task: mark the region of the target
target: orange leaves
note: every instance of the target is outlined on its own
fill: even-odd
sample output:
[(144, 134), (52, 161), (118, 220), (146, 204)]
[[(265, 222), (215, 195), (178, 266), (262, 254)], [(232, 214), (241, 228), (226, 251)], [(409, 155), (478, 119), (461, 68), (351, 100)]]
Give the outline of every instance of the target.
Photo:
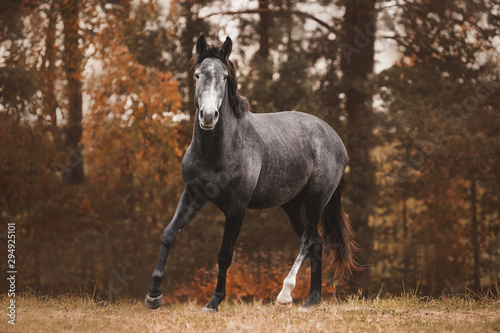
[(179, 158), (181, 158), (183, 155), (183, 151), (178, 147), (180, 146), (176, 146), (174, 149), (175, 156)]
[(123, 126), (129, 126), (134, 123), (145, 127), (150, 126), (143, 123), (157, 118), (167, 120), (169, 112), (173, 114), (178, 113), (182, 100), (177, 83), (170, 72), (153, 67), (143, 65), (137, 60), (138, 54), (133, 54), (129, 49), (134, 49), (125, 33), (119, 17), (112, 16), (106, 18), (105, 24), (102, 25), (102, 29), (95, 38), (95, 48), (100, 51), (95, 60), (96, 68), (101, 66), (102, 70), (96, 71), (89, 77), (86, 83), (87, 90), (92, 99), (91, 105), (93, 113), (105, 112), (115, 117), (122, 117)]
[[(288, 262), (289, 254), (278, 251), (267, 253), (261, 253), (258, 257), (251, 258), (245, 255), (236, 255), (232, 265), (228, 271), (227, 280), (227, 290), (228, 296), (239, 298), (266, 301), (274, 300), (277, 296), (281, 289), (283, 281), (290, 269), (292, 262)], [(218, 267), (208, 270), (202, 267), (195, 272), (190, 281), (186, 281), (181, 285), (177, 286), (173, 294), (176, 298), (186, 298), (203, 301), (208, 300), (214, 291), (217, 279)], [(292, 292), (292, 296), (296, 299), (305, 300), (309, 294), (310, 276), (310, 265), (304, 265), (298, 273), (296, 286)], [(335, 291), (335, 287), (325, 277), (322, 281), (322, 291), (325, 298), (333, 295)], [(273, 259), (270, 261), (266, 259)]]
[(86, 80), (85, 89), (90, 99), (89, 112), (85, 119), (85, 131), (89, 133), (84, 135), (85, 146), (90, 148), (88, 157), (90, 166), (95, 172), (91, 177), (98, 176), (108, 180), (107, 186), (120, 187), (121, 177), (130, 177), (131, 181), (150, 186), (157, 184), (165, 184), (167, 174), (175, 172), (173, 183), (180, 181), (179, 167), (170, 163), (170, 158), (182, 156), (183, 148), (176, 129), (180, 124), (173, 122), (171, 117), (179, 112), (182, 99), (172, 73), (155, 68), (142, 65), (129, 50), (123, 30), (117, 17), (108, 17), (105, 24), (95, 40), (96, 49), (100, 50), (100, 54), (94, 61), (95, 67), (102, 69), (94, 72)]
[[(404, 64), (407, 67), (412, 67), (416, 65), (414, 64), (418, 61), (418, 57), (417, 54), (412, 54), (411, 56), (407, 56), (403, 58)], [(399, 78), (401, 79), (405, 76), (403, 74), (400, 75), (403, 75), (403, 76)]]
[(87, 84), (92, 100), (92, 111), (96, 113), (109, 110), (114, 116), (121, 116), (125, 122), (137, 122), (150, 120), (154, 118), (167, 119), (168, 113), (178, 113), (181, 102), (181, 98), (177, 85), (170, 72), (163, 72), (156, 69), (143, 66), (133, 59), (131, 54), (127, 52), (110, 59), (103, 59), (104, 63), (110, 61), (103, 72), (92, 76)]

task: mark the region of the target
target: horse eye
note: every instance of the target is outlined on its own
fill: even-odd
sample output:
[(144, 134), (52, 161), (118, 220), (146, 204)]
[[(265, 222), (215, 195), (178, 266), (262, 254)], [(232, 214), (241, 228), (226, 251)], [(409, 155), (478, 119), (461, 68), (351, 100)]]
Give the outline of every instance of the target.
[(195, 79), (199, 79), (199, 74), (194, 74)]
[(229, 75), (224, 75), (224, 80), (226, 81), (228, 79)]

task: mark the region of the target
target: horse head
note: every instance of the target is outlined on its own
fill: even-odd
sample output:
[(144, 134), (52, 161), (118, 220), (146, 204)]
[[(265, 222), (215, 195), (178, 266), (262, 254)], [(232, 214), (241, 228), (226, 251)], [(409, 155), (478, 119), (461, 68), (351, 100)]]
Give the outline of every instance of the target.
[(195, 105), (198, 111), (198, 118), (200, 127), (204, 130), (214, 130), (220, 115), (220, 110), (227, 92), (228, 80), (230, 76), (228, 65), (228, 58), (231, 52), (232, 46), (232, 41), (228, 36), (223, 45), (219, 48), (208, 46), (204, 36), (200, 35), (196, 45), (196, 52), (199, 58), (204, 53), (211, 52), (214, 56), (205, 56), (197, 65), (194, 74), (196, 80), (195, 99)]

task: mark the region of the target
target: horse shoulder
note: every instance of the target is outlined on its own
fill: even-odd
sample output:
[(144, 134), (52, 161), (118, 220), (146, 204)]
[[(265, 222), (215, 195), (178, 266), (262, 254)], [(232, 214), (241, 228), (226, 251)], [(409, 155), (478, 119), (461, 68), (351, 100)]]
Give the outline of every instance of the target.
[(186, 151), (183, 157), (181, 164), (181, 171), (185, 184), (190, 179), (194, 178), (195, 177), (199, 174), (199, 164), (196, 160), (195, 153), (194, 155), (193, 151), (191, 144)]

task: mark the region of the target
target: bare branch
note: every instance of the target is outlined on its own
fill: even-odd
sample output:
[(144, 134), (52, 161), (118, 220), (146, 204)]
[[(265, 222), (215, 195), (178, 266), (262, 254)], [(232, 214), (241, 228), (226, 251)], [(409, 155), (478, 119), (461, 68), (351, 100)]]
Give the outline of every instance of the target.
[(396, 1), (396, 2), (397, 3), (384, 6), (380, 6), (378, 9), (378, 11), (383, 11), (392, 8), (397, 8), (395, 7), (403, 8), (408, 7), (408, 4), (403, 2)]
[(232, 15), (253, 14), (257, 14), (267, 12), (277, 15), (282, 16), (295, 15), (304, 18), (311, 19), (331, 32), (336, 34), (335, 27), (318, 18), (311, 14), (297, 10), (284, 10), (282, 9), (276, 10), (260, 8), (258, 9), (251, 9), (236, 11), (224, 11), (220, 12), (212, 13), (200, 18), (201, 19), (205, 19), (213, 16), (222, 15)]

